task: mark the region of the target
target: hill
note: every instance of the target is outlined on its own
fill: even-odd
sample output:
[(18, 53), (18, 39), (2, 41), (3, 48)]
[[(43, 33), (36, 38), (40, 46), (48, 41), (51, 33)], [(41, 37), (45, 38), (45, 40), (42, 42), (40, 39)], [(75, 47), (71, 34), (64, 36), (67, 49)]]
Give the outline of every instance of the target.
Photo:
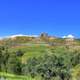
[(76, 46), (80, 46), (80, 39), (77, 39), (73, 36), (72, 35), (64, 36), (61, 38), (53, 36), (50, 36), (46, 33), (42, 33), (38, 36), (34, 35), (13, 35), (8, 37), (4, 37), (4, 38), (0, 40), (0, 45), (4, 45), (13, 46), (27, 46), (35, 44), (36, 45), (37, 44), (39, 44), (42, 45), (40, 44), (44, 45), (55, 46), (59, 45), (57, 46), (62, 45), (60, 46), (65, 45), (67, 45), (74, 46), (72, 45)]
[[(30, 36), (21, 36), (23, 35), (11, 37), (0, 40), (0, 76), (6, 78), (10, 80), (37, 80), (39, 77), (39, 80), (75, 80), (79, 80), (80, 72), (80, 68), (79, 70), (80, 64), (80, 39), (76, 39), (69, 36), (68, 38), (60, 38), (52, 36), (47, 35), (49, 34), (42, 33), (41, 35), (36, 37)], [(10, 75), (11, 74), (13, 75)]]

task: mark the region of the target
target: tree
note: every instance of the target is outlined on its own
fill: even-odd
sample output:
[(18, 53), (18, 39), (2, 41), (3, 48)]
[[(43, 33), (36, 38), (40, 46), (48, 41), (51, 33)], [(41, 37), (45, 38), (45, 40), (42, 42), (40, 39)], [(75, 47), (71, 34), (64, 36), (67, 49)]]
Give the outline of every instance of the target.
[(20, 50), (16, 51), (16, 56), (21, 56), (19, 57), (23, 56), (24, 52)]
[(17, 74), (21, 74), (21, 70), (22, 66), (21, 61), (13, 54), (12, 56), (11, 54), (8, 60), (7, 67), (7, 72)]

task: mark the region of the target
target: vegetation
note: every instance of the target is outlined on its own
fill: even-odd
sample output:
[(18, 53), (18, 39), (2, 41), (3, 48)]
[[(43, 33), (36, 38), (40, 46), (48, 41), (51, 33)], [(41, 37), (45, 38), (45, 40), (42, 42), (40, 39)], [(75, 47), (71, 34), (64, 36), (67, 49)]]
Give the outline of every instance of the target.
[[(5, 45), (1, 45), (0, 48), (0, 77), (5, 79), (12, 80), (79, 80), (80, 78), (80, 51), (79, 47), (77, 48), (73, 48), (76, 47), (77, 47), (77, 45), (73, 46), (74, 45), (64, 45), (64, 41), (66, 40), (60, 39), (56, 39), (53, 41), (52, 39), (51, 43), (62, 43), (62, 45), (49, 45), (47, 46), (39, 44), (37, 46), (36, 44), (28, 46), (27, 45), (25, 46), (21, 45), (23, 46), (16, 46), (12, 45), (11, 47), (10, 43), (6, 45), (5, 43)], [(42, 34), (41, 37), (43, 40), (43, 36), (45, 38)], [(47, 44), (49, 42), (50, 44), (49, 40), (47, 40)], [(20, 37), (19, 40), (21, 40)], [(22, 43), (23, 42), (19, 43), (22, 44)], [(79, 39), (78, 42), (79, 44)]]

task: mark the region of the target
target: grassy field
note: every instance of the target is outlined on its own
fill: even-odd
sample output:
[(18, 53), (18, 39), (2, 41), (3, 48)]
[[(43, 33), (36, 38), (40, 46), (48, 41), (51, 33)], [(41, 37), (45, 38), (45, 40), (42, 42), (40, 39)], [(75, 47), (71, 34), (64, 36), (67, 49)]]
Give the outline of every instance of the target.
[(37, 57), (42, 56), (48, 53), (47, 50), (49, 50), (48, 46), (38, 45), (35, 45), (31, 46), (21, 46), (8, 49), (10, 50), (8, 51), (15, 52), (19, 50), (23, 51), (24, 53), (24, 55), (22, 57), (22, 61), (24, 64), (26, 60), (33, 57)]
[[(30, 57), (35, 57), (44, 56), (42, 55), (46, 54), (46, 50), (48, 49), (47, 46), (39, 45), (34, 45), (32, 46), (22, 46), (10, 48), (9, 49), (10, 52), (15, 52), (19, 50), (24, 51), (25, 52), (23, 56), (20, 58), (22, 58), (22, 62), (25, 63), (27, 59), (32, 58)], [(25, 76), (15, 75), (3, 72), (0, 72), (0, 77), (5, 79), (0, 79), (1, 80), (42, 80), (39, 76), (34, 78), (32, 78), (29, 76)]]
[(38, 76), (39, 77), (32, 78), (29, 76), (22, 76), (10, 74), (4, 72), (0, 72), (0, 80), (43, 80)]
[[(17, 51), (20, 50), (24, 53), (22, 56), (16, 58), (20, 59), (20, 60), (22, 64), (26, 64), (27, 60), (32, 59), (34, 58), (32, 57), (38, 58), (42, 56), (45, 57), (47, 53), (47, 55), (49, 55), (47, 58), (50, 56), (52, 55), (52, 56), (56, 55), (57, 58), (61, 60), (60, 63), (62, 62), (67, 68), (67, 66), (71, 67), (73, 65), (69, 66), (71, 64), (72, 64), (70, 60), (73, 58), (71, 56), (75, 57), (76, 60), (79, 61), (77, 59), (74, 54), (78, 52), (79, 54), (80, 50), (80, 46), (78, 51), (78, 47), (77, 49), (73, 49), (75, 48), (70, 46), (69, 47), (63, 46), (51, 46), (45, 45), (47, 46), (43, 45), (39, 44), (41, 45), (37, 44), (39, 45), (33, 44), (35, 45), (25, 46), (19, 46), (9, 47), (9, 49), (8, 49), (11, 54), (12, 56), (12, 54), (16, 54)], [(45, 80), (41, 78), (42, 77), (36, 76), (35, 78), (31, 78), (33, 77), (27, 75), (27, 76), (18, 75), (14, 74), (16, 75), (3, 72), (0, 72), (0, 80)], [(79, 74), (80, 76), (80, 65), (77, 65), (77, 66), (70, 69), (71, 73), (70, 72), (72, 79), (70, 80), (80, 80), (76, 78), (79, 77), (80, 79)], [(50, 79), (51, 80), (61, 80), (59, 79), (52, 79), (54, 78)], [(52, 61), (54, 57), (52, 57), (50, 57), (50, 60), (51, 62), (51, 58), (52, 58)], [(48, 62), (48, 60), (46, 64), (50, 64)], [(45, 64), (43, 62), (40, 63)], [(41, 58), (39, 59), (43, 59), (44, 58)], [(62, 61), (63, 58), (64, 61)], [(42, 64), (41, 66), (43, 67)], [(53, 69), (52, 67), (51, 70)], [(43, 61), (45, 62), (46, 62), (46, 61)], [(56, 67), (55, 69), (57, 69)], [(38, 73), (37, 75), (39, 75)], [(14, 59), (14, 56), (13, 57)], [(45, 59), (46, 60), (48, 59)], [(45, 69), (45, 66), (44, 67)]]

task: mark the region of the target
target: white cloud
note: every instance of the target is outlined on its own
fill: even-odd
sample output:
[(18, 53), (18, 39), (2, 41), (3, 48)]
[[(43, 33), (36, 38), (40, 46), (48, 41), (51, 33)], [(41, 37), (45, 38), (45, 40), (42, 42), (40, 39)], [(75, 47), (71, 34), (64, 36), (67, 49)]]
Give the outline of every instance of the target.
[(38, 37), (38, 35), (26, 35), (22, 34), (19, 34), (10, 36), (12, 38), (19, 36), (23, 36), (30, 37)]
[(14, 35), (7, 36), (1, 37), (0, 36), (0, 40), (6, 38), (12, 38), (24, 36), (29, 37), (38, 37), (38, 35), (28, 35), (20, 34), (16, 34)]
[(64, 38), (69, 38), (73, 39), (76, 38), (72, 35), (70, 34), (66, 36), (61, 37)]

